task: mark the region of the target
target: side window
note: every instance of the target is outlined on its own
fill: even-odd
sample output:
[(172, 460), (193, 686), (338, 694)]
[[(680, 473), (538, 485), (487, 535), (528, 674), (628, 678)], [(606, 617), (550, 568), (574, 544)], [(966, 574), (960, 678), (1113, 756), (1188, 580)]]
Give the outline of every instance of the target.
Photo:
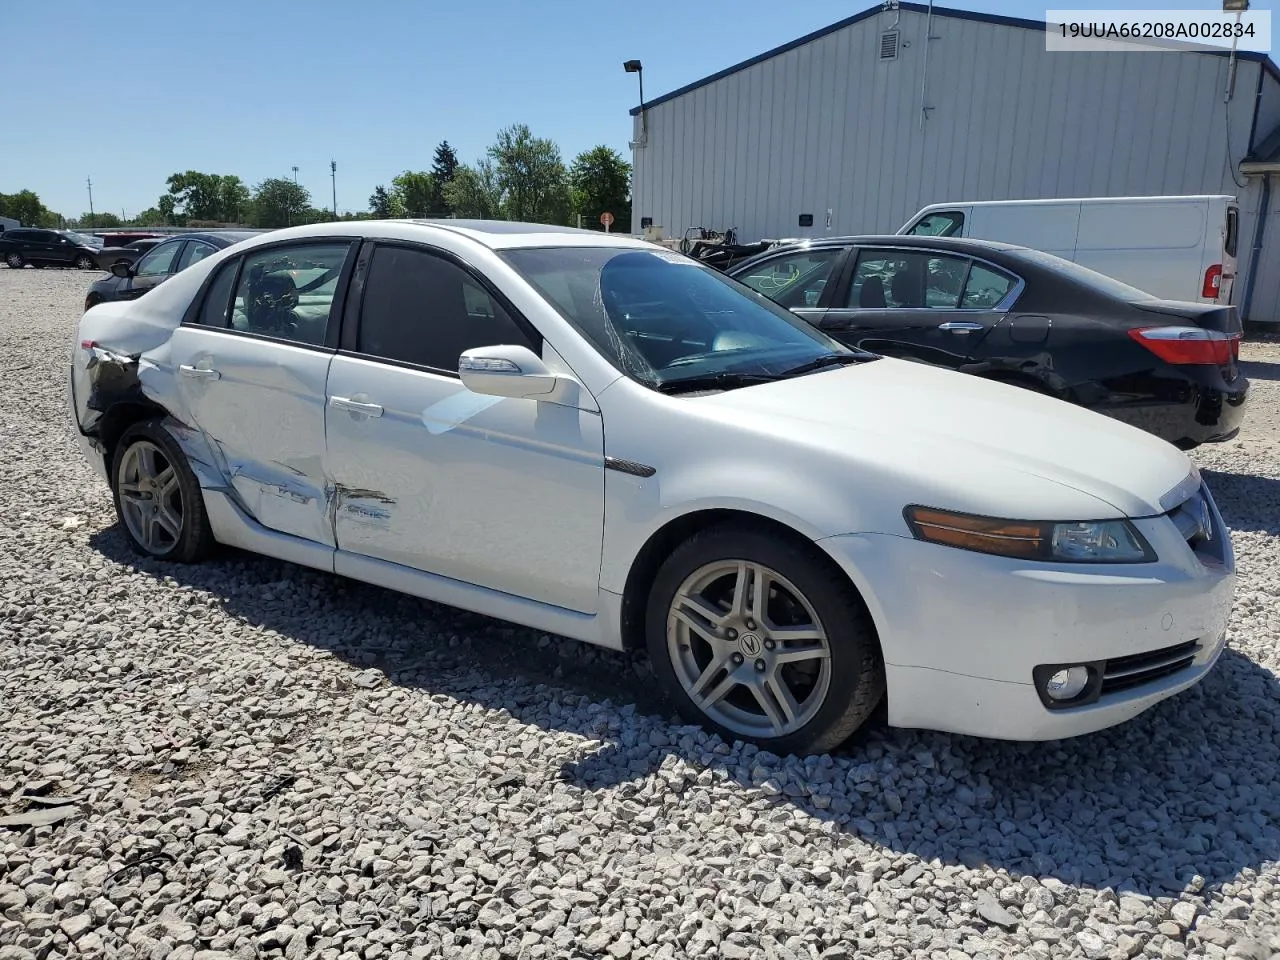
[(992, 308), (1002, 301), (1016, 283), (1015, 279), (1009, 275), (995, 271), (975, 263), (970, 269), (960, 306), (966, 309), (975, 309)]
[(860, 253), (850, 289), (847, 307), (874, 309), (894, 308), (899, 309), (955, 309), (959, 302), (969, 265), (967, 259), (906, 251), (883, 251), (867, 250)]
[(325, 343), (336, 290), (350, 247), (348, 242), (330, 242), (271, 248), (246, 255), (232, 306), (231, 327), (236, 330), (318, 346)]
[(218, 328), (226, 328), (229, 301), (236, 275), (236, 270), (239, 260), (233, 258), (222, 265), (207, 290), (205, 298), (195, 322), (201, 325)]
[(767, 260), (736, 279), (781, 305), (790, 308), (816, 307), (826, 284), (839, 260), (842, 251), (834, 247), (790, 253)]
[(357, 352), (456, 374), (460, 354), (471, 348), (501, 344), (522, 345), (540, 353), (540, 345), (531, 341), (529, 337), (490, 294), (462, 268), (445, 259), (422, 250), (390, 246), (376, 247), (366, 280), (357, 343)]
[(135, 274), (140, 277), (162, 275), (171, 273), (176, 258), (183, 244), (182, 240), (158, 245), (139, 259)]
[(1224, 249), (1227, 256), (1234, 258), (1237, 254), (1238, 214), (1238, 208), (1233, 206), (1227, 209), (1226, 233), (1224, 245)]
[(908, 231), (908, 235), (943, 236), (963, 236), (964, 214), (958, 211), (947, 211), (930, 214), (924, 217)]
[(216, 252), (216, 248), (209, 244), (199, 241), (189, 241), (178, 263), (178, 272), (190, 266)]

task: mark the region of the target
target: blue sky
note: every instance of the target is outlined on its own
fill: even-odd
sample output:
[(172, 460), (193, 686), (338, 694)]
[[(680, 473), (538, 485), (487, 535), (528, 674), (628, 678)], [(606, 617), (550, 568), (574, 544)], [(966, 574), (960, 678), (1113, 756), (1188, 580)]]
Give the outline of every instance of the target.
[[(337, 160), (338, 209), (364, 209), (372, 189), (405, 169), (428, 169), (436, 143), (447, 138), (465, 163), (480, 157), (500, 127), (519, 121), (559, 143), (567, 164), (579, 150), (604, 142), (628, 155), (629, 108), (637, 102), (636, 76), (623, 73), (622, 60), (640, 58), (649, 99), (864, 9), (866, 0), (652, 0), (627, 3), (579, 0), (473, 0), (469, 3), (410, 0), (140, 0), (115, 5), (86, 0), (15, 3), (0, 17), (0, 58), (6, 77), (23, 79), (18, 93), (10, 87), (0, 108), (0, 193), (30, 187), (52, 208), (73, 217), (88, 209), (85, 178), (92, 176), (95, 210), (133, 213), (155, 203), (169, 173), (189, 169), (240, 175), (250, 186), (269, 176), (291, 176), (295, 164), (317, 207), (330, 204), (329, 159)], [(1052, 7), (1111, 8), (1221, 8), (1201, 0), (1131, 0), (1121, 3), (1057, 0)], [(1047, 7), (1017, 0), (974, 0), (950, 5), (1042, 20)], [(1253, 0), (1253, 9), (1270, 9), (1274, 0)]]

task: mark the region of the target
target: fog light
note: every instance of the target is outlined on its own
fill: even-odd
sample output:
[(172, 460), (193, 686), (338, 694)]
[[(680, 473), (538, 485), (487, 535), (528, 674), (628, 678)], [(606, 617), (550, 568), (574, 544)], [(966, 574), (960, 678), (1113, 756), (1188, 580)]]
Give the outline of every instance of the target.
[(1089, 670), (1083, 666), (1073, 666), (1058, 670), (1050, 676), (1046, 683), (1045, 688), (1046, 693), (1049, 698), (1056, 701), (1067, 701), (1079, 696), (1087, 686), (1089, 679)]

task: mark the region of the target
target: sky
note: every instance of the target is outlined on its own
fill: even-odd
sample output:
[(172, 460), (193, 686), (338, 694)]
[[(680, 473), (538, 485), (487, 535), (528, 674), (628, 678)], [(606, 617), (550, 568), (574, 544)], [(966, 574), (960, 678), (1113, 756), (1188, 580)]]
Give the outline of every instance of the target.
[[(32, 188), (48, 207), (72, 218), (89, 209), (86, 179), (92, 177), (94, 209), (130, 215), (155, 204), (170, 173), (187, 170), (238, 175), (251, 186), (268, 177), (298, 177), (318, 208), (331, 205), (330, 159), (335, 160), (338, 210), (364, 210), (374, 188), (406, 169), (429, 169), (436, 144), (448, 139), (464, 163), (479, 159), (500, 128), (518, 122), (559, 143), (565, 162), (598, 143), (612, 146), (629, 159), (630, 108), (638, 103), (637, 77), (621, 69), (626, 59), (642, 60), (645, 97), (653, 98), (863, 10), (868, 0), (649, 0), (645, 3), (574, 0), (362, 0), (140, 0), (105, 6), (98, 0), (9, 2), (0, 21), (0, 64), (6, 77), (23, 79), (0, 103), (0, 193)], [(1220, 8), (1220, 3), (1191, 0), (1055, 0), (1053, 8)], [(1022, 0), (952, 0), (950, 6), (1043, 20), (1046, 7)], [(1253, 0), (1252, 9), (1271, 9), (1274, 0)]]

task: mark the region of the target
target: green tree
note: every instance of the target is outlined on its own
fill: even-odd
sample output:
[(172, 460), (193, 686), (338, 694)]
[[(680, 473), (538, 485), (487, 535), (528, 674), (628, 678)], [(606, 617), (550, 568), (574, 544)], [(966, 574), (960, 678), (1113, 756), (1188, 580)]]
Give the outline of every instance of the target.
[(249, 207), (250, 192), (238, 176), (213, 174), (190, 170), (182, 173), (176, 173), (167, 178), (168, 194), (173, 203), (174, 216), (182, 221), (193, 220), (220, 222), (238, 222)]
[(156, 206), (145, 210), (137, 214), (133, 219), (134, 224), (140, 226), (162, 226), (168, 224), (165, 216)]
[(454, 178), (459, 166), (458, 158), (452, 146), (445, 140), (440, 143), (435, 151), (431, 173), (434, 179), (433, 216), (447, 216), (453, 212), (447, 198), (447, 188)]
[(252, 199), (253, 219), (255, 226), (266, 228), (277, 228), (304, 223), (311, 206), (310, 192), (288, 179), (268, 178), (255, 186)]
[(510, 220), (554, 224), (568, 223), (570, 203), (568, 178), (558, 146), (551, 140), (534, 137), (526, 124), (516, 124), (500, 131), (495, 142), (487, 151), (495, 165), (496, 181), (501, 192), (504, 216)]
[(91, 215), (87, 212), (82, 214), (76, 224), (81, 227), (98, 228), (116, 228), (122, 226), (123, 222), (119, 216), (108, 212), (98, 212)]
[(369, 207), (374, 219), (388, 219), (402, 217), (404, 213), (404, 209), (395, 193), (387, 190), (384, 186), (378, 185), (369, 199)]
[(431, 174), (425, 171), (412, 171), (406, 170), (392, 180), (394, 195), (404, 212), (403, 216), (413, 218), (431, 217), (435, 192), (435, 181)]
[(460, 165), (456, 170), (453, 178), (445, 189), (445, 198), (452, 213), (459, 217), (471, 219), (499, 219), (502, 215), (502, 196), (494, 166), (489, 160), (482, 160), (474, 167)]
[(13, 194), (0, 194), (0, 216), (19, 220), (23, 225), (49, 227), (56, 226), (62, 219), (60, 215), (46, 208), (34, 191), (25, 189)]
[(601, 214), (607, 211), (614, 215), (615, 221), (610, 230), (626, 233), (630, 232), (630, 189), (631, 167), (615, 149), (601, 145), (578, 154), (569, 172), (574, 213), (583, 216), (584, 226), (597, 227)]

